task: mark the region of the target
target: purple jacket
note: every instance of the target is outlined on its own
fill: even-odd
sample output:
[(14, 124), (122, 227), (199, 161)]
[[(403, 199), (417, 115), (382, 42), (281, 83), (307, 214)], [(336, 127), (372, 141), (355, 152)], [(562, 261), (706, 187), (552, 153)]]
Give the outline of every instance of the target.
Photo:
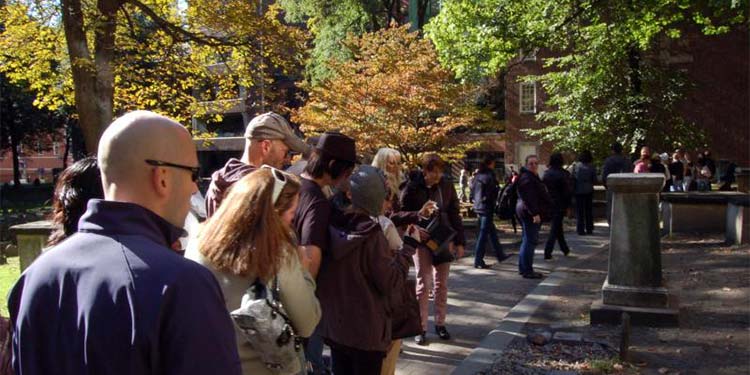
[(22, 275), (11, 291), (8, 303), (13, 331), (13, 367), (17, 374), (237, 374), (241, 372), (232, 322), (225, 307), (220, 288), (210, 272), (198, 264), (183, 258), (169, 247), (184, 232), (151, 211), (134, 204), (93, 199), (88, 202), (88, 210), (80, 220), (78, 233), (41, 255)]
[(256, 170), (255, 166), (249, 165), (235, 158), (230, 158), (227, 162), (224, 167), (216, 171), (212, 175), (211, 182), (207, 190), (205, 202), (206, 208), (207, 218), (210, 218), (218, 209), (225, 195), (229, 188), (233, 184), (248, 174)]

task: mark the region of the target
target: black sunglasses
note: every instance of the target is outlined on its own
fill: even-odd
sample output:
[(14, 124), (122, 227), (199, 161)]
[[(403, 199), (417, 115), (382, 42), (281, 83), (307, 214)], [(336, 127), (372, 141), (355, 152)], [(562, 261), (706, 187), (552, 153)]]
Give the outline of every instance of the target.
[(145, 162), (150, 165), (154, 166), (163, 167), (172, 167), (181, 169), (186, 170), (191, 172), (191, 178), (193, 182), (197, 182), (200, 178), (199, 173), (199, 167), (193, 167), (177, 164), (157, 160), (147, 159), (146, 158)]

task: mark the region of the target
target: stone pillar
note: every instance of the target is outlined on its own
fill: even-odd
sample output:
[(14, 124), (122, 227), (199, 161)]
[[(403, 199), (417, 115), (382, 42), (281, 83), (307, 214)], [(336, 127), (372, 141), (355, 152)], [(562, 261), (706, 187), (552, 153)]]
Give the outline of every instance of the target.
[(671, 308), (671, 298), (663, 282), (662, 273), (659, 219), (658, 205), (660, 192), (664, 182), (664, 174), (611, 174), (607, 180), (608, 189), (612, 192), (612, 219), (610, 229), (610, 250), (608, 274), (602, 289), (602, 300), (592, 304), (591, 323), (618, 323), (622, 312), (628, 312), (632, 318), (633, 324), (648, 324), (652, 321), (657, 321), (654, 325), (662, 325), (676, 317), (676, 310)]
[(38, 221), (12, 226), (10, 229), (12, 233), (15, 233), (18, 246), (18, 250), (20, 269), (21, 273), (38, 257), (46, 246), (47, 240), (49, 236), (54, 229), (54, 227), (50, 221)]

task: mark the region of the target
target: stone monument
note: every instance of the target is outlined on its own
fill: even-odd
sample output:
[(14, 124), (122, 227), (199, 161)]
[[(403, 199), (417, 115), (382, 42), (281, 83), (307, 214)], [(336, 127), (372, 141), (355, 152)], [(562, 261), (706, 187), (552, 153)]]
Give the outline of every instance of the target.
[(607, 187), (613, 194), (610, 234), (610, 249), (608, 275), (602, 288), (602, 299), (594, 302), (591, 308), (591, 324), (604, 323), (619, 324), (623, 312), (630, 314), (632, 325), (668, 326), (677, 324), (678, 312), (676, 306), (676, 298), (667, 291), (662, 275), (659, 217), (659, 194), (664, 183), (664, 174), (611, 174), (607, 180)]

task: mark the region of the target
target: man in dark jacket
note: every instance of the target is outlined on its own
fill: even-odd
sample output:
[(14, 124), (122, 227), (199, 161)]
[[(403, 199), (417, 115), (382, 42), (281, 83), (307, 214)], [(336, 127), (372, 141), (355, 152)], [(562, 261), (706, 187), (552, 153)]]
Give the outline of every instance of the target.
[(308, 148), (302, 140), (296, 136), (292, 128), (285, 118), (273, 112), (269, 112), (255, 117), (249, 123), (245, 132), (245, 148), (241, 159), (230, 158), (224, 167), (214, 172), (205, 198), (206, 212), (209, 218), (217, 210), (226, 192), (232, 184), (264, 164), (281, 170), (289, 150), (300, 153), (305, 153)]
[[(465, 240), (462, 222), (459, 212), (459, 201), (453, 184), (441, 177), (446, 163), (436, 154), (426, 154), (421, 161), (421, 169), (410, 173), (408, 181), (400, 193), (401, 206), (404, 211), (420, 211), (428, 201), (434, 202), (437, 206), (438, 213), (443, 219), (456, 233), (449, 245), (458, 258), (463, 257)], [(434, 299), (435, 307), (435, 331), (441, 339), (451, 339), (445, 325), (447, 307), (447, 281), (450, 268), (450, 261), (433, 262), (433, 253), (425, 246), (420, 246), (414, 258), (417, 275), (417, 298), (420, 305), (423, 333), (415, 337), (417, 344), (426, 345), (426, 331), (428, 319), (428, 285), (434, 285), (435, 295)]]
[(549, 236), (545, 247), (544, 258), (551, 260), (555, 242), (559, 242), (561, 251), (567, 256), (570, 250), (565, 240), (564, 235), (563, 221), (566, 211), (570, 204), (572, 193), (570, 185), (571, 179), (569, 172), (563, 169), (563, 156), (559, 153), (554, 153), (550, 156), (549, 169), (546, 170), (542, 179), (552, 199), (551, 216), (551, 224)]
[(488, 156), (483, 161), (470, 189), (470, 193), (473, 198), (474, 211), (478, 215), (479, 229), (475, 250), (474, 267), (479, 269), (490, 268), (484, 261), (485, 247), (488, 237), (495, 253), (498, 263), (503, 261), (508, 258), (503, 249), (498, 239), (496, 228), (494, 224), (495, 205), (499, 189), (499, 185), (496, 178), (494, 170), (495, 162), (494, 158)]
[(11, 291), (8, 303), (13, 327), (13, 366), (17, 374), (206, 374), (210, 373), (237, 374), (241, 372), (232, 323), (226, 310), (219, 285), (208, 270), (180, 256), (171, 248), (183, 232), (182, 227), (189, 208), (189, 197), (196, 189), (198, 166), (195, 148), (189, 132), (177, 122), (150, 112), (139, 111), (126, 114), (109, 126), (102, 136), (98, 150), (105, 200), (91, 200), (75, 234), (42, 255), (22, 275)]
[[(607, 176), (614, 173), (630, 173), (633, 169), (632, 163), (627, 158), (622, 155), (622, 146), (619, 142), (614, 142), (611, 147), (612, 151), (612, 155), (605, 159), (602, 171), (602, 181), (605, 187), (607, 186)], [(612, 195), (611, 191), (607, 188), (607, 198), (606, 215), (609, 223), (611, 220), (611, 209)]]
[(543, 219), (547, 219), (552, 203), (545, 186), (538, 175), (538, 157), (534, 155), (528, 155), (525, 161), (525, 167), (521, 168), (520, 176), (517, 181), (518, 201), (516, 207), (516, 212), (522, 223), (522, 241), (519, 256), (519, 273), (525, 278), (535, 279), (542, 278), (543, 275), (533, 271), (533, 257), (538, 240), (540, 227)]

